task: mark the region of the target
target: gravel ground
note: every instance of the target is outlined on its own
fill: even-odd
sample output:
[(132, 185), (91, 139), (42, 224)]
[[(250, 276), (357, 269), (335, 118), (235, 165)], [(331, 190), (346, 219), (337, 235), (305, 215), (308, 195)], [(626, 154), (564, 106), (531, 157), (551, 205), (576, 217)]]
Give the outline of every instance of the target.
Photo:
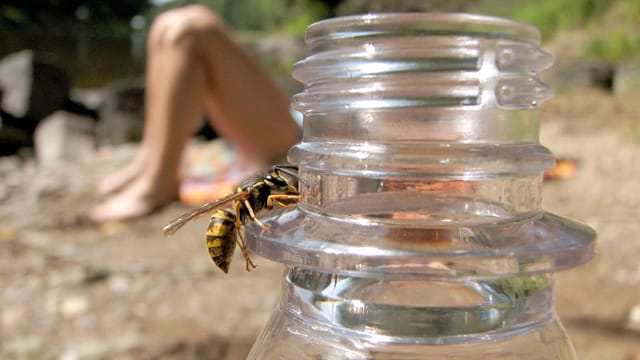
[(619, 99), (597, 91), (558, 94), (554, 99), (544, 106), (541, 141), (559, 157), (576, 158), (579, 163), (577, 177), (564, 181), (547, 183), (544, 188), (543, 205), (548, 211), (583, 222), (594, 228), (598, 232), (597, 254), (595, 259), (583, 266), (557, 274), (557, 308), (566, 328), (573, 340), (581, 359), (640, 359), (640, 295), (640, 185), (640, 110), (636, 107), (634, 98)]
[[(113, 149), (103, 149), (85, 161), (40, 167), (32, 160), (20, 161), (16, 158), (0, 158), (0, 358), (59, 359), (243, 359), (276, 303), (280, 288), (281, 265), (257, 257), (257, 270), (246, 274), (241, 258), (236, 259), (228, 276), (212, 267), (202, 243), (202, 232), (207, 220), (202, 218), (167, 240), (159, 233), (163, 224), (188, 208), (179, 204), (169, 206), (143, 219), (125, 223), (110, 223), (97, 226), (86, 220), (87, 210), (99, 200), (93, 190), (97, 180), (125, 163), (135, 151), (135, 146), (125, 146)], [(543, 207), (552, 212), (588, 224), (598, 231), (598, 256), (589, 264), (557, 274), (557, 309), (582, 359), (640, 359), (640, 240), (637, 236), (640, 232), (640, 115), (633, 98), (621, 99), (599, 91), (576, 91), (559, 94), (543, 107), (542, 142), (558, 156), (577, 159), (579, 167), (575, 178), (545, 183)]]

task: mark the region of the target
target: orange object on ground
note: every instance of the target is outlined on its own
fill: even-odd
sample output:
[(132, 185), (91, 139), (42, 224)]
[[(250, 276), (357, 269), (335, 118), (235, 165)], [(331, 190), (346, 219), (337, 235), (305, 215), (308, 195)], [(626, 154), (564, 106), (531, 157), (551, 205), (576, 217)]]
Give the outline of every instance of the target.
[(183, 179), (181, 182), (179, 191), (180, 201), (187, 205), (196, 206), (219, 199), (232, 193), (235, 189), (235, 184), (232, 184), (230, 174), (233, 168), (234, 156), (233, 149), (225, 140), (219, 139), (213, 141), (202, 143), (194, 143), (187, 149), (181, 171)]
[(185, 179), (180, 186), (180, 201), (186, 205), (197, 206), (222, 198), (232, 193), (235, 189), (229, 180), (225, 179)]
[(560, 158), (556, 160), (555, 166), (551, 169), (547, 170), (544, 174), (544, 180), (565, 180), (574, 177), (577, 173), (578, 168), (577, 161), (569, 159)]

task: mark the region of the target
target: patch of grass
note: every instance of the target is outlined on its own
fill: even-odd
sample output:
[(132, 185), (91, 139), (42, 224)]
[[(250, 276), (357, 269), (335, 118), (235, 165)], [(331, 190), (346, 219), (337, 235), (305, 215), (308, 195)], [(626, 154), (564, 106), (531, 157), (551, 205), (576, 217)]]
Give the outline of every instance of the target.
[(559, 31), (580, 28), (586, 28), (590, 37), (585, 46), (585, 56), (611, 63), (617, 62), (629, 57), (640, 56), (640, 0), (540, 0), (523, 3), (521, 7), (515, 8), (509, 17), (535, 25), (539, 28), (543, 39), (549, 39)]
[[(521, 7), (516, 9), (512, 15), (515, 19), (535, 25), (540, 29), (543, 38), (547, 39), (560, 30), (575, 28), (587, 25), (595, 21), (605, 13), (608, 7), (616, 1), (606, 0), (541, 0), (528, 3)], [(620, 0), (623, 1), (631, 1), (629, 0)]]
[(589, 57), (598, 59), (613, 63), (623, 60), (623, 59), (640, 55), (640, 1), (637, 0), (633, 1), (626, 0), (615, 2), (598, 22), (591, 24), (590, 29), (591, 39), (586, 45), (585, 54)]
[(296, 38), (304, 38), (307, 27), (312, 23), (328, 16), (328, 10), (325, 5), (316, 1), (307, 0), (301, 1), (299, 0), (295, 5), (290, 8), (288, 19), (284, 25), (284, 31), (286, 35)]

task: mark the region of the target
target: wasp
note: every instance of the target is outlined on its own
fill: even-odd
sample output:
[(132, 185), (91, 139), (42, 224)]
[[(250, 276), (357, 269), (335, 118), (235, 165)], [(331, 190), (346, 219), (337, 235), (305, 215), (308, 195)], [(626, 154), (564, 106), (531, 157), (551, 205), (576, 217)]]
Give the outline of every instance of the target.
[[(240, 230), (250, 220), (256, 222), (265, 231), (269, 231), (269, 226), (264, 224), (256, 217), (256, 213), (264, 209), (270, 210), (276, 206), (287, 207), (298, 202), (300, 197), (297, 185), (293, 185), (285, 175), (299, 181), (296, 165), (275, 165), (270, 172), (260, 177), (253, 177), (244, 181), (237, 187), (236, 192), (218, 200), (203, 205), (178, 217), (164, 226), (163, 231), (165, 235), (171, 235), (187, 223), (202, 215), (215, 210), (211, 217), (207, 228), (206, 237), (208, 252), (215, 265), (227, 274), (237, 244), (244, 257), (247, 271), (256, 267), (249, 256), (244, 239)], [(220, 209), (232, 202), (236, 204), (230, 209)]]

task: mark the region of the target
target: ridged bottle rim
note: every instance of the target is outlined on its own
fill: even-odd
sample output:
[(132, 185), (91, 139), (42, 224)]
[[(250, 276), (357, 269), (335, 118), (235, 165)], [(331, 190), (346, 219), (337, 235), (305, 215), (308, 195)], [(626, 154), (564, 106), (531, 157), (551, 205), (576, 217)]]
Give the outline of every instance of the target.
[(310, 26), (307, 32), (308, 57), (294, 65), (293, 76), (305, 84), (304, 90), (293, 98), (292, 107), (303, 114), (303, 140), (289, 151), (289, 161), (299, 166), (301, 200), (296, 207), (265, 219), (271, 230), (260, 234), (252, 224), (247, 225), (247, 246), (266, 257), (289, 265), (348, 275), (378, 278), (493, 278), (544, 273), (573, 267), (592, 258), (595, 234), (588, 228), (541, 210), (542, 171), (553, 165), (553, 155), (539, 143), (539, 104), (551, 96), (552, 91), (538, 80), (537, 73), (551, 64), (551, 56), (540, 49), (540, 33), (535, 27), (512, 20), (480, 15), (444, 13), (388, 13), (350, 16), (321, 21)]
[(309, 26), (305, 37), (307, 44), (313, 46), (314, 41), (337, 39), (345, 36), (345, 32), (349, 37), (368, 36), (376, 34), (382, 34), (391, 29), (396, 30), (396, 34), (410, 35), (466, 33), (481, 37), (502, 38), (529, 42), (539, 45), (541, 38), (540, 32), (535, 26), (514, 20), (498, 17), (484, 15), (461, 13), (447, 13), (429, 12), (427, 13), (390, 13), (355, 15), (321, 20)]

